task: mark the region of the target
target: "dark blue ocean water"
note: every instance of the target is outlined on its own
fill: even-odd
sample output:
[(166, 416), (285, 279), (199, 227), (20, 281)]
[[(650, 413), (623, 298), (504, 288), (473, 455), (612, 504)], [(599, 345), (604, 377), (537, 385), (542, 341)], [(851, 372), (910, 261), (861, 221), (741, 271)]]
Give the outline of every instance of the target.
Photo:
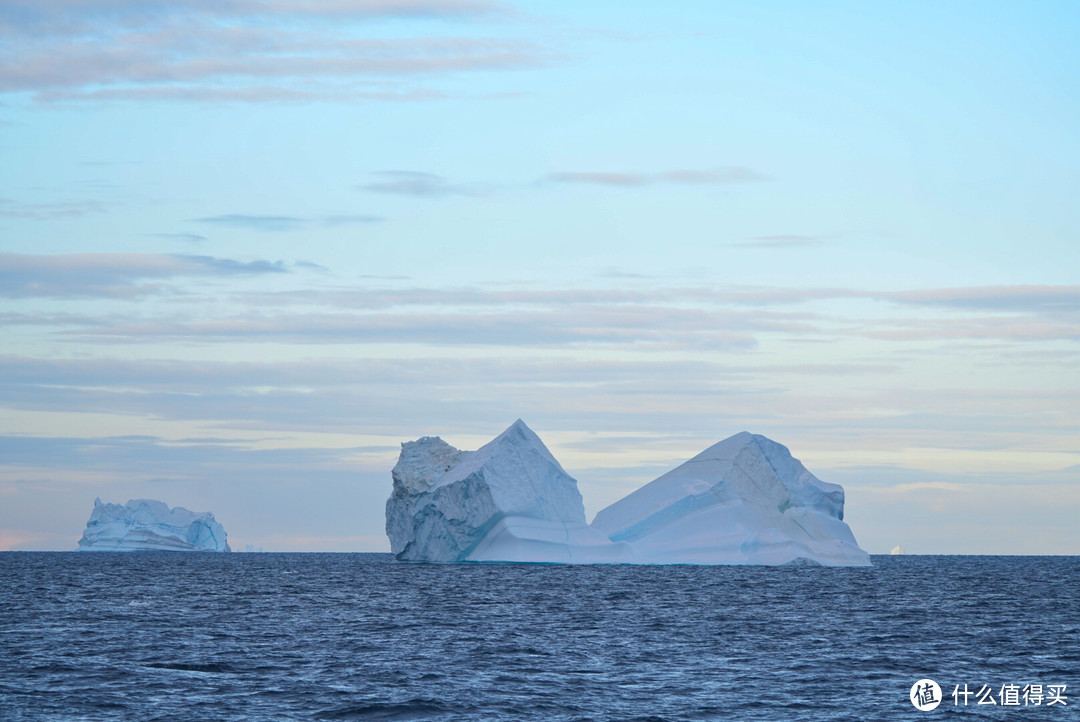
[[(2, 553), (0, 557), (0, 720), (701, 720), (933, 719), (937, 718), (1063, 720), (1080, 719), (1080, 557), (877, 557), (868, 569), (515, 565), (414, 565), (373, 554)], [(953, 704), (953, 688), (965, 684), (971, 689), (1029, 684), (1064, 685), (1067, 705), (1012, 707)], [(946, 700), (933, 712), (918, 712), (907, 698), (912, 684), (924, 676), (939, 682)]]

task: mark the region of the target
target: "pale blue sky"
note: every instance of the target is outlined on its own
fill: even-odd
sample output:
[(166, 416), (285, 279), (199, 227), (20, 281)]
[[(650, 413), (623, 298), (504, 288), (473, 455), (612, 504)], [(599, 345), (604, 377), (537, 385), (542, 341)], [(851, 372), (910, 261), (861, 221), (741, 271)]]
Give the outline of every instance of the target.
[(96, 496), (112, 502), (147, 496), (217, 514), (239, 548), (383, 550), (382, 511), (399, 442), (432, 433), (471, 449), (523, 417), (579, 481), (589, 514), (720, 439), (745, 429), (783, 442), (821, 478), (845, 484), (851, 528), (867, 550), (978, 553), (1077, 553), (1080, 548), (1080, 237), (1080, 50), (1080, 8), (1074, 3), (501, 3), (482, 0), (79, 0), (18, 0), (0, 5), (0, 287), (0, 549), (72, 549)]

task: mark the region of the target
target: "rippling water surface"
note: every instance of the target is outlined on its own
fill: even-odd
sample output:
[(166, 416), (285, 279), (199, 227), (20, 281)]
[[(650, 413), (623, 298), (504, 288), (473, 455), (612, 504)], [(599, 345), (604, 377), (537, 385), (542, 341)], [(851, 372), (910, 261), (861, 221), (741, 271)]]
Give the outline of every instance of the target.
[[(934, 716), (1058, 721), (1080, 717), (1080, 557), (874, 557), (874, 567), (865, 569), (518, 565), (413, 565), (375, 554), (0, 553), (0, 720), (455, 720), (930, 719)], [(1067, 684), (1065, 705), (1012, 708), (953, 704), (953, 687)], [(907, 699), (912, 683), (927, 676), (939, 682), (947, 699), (934, 712), (919, 712)]]

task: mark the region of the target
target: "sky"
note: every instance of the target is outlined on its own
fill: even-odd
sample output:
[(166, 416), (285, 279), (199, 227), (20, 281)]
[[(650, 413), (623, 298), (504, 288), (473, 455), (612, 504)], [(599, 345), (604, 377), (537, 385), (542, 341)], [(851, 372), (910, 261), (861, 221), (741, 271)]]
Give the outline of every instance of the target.
[(783, 443), (819, 478), (845, 486), (847, 522), (866, 551), (959, 554), (1080, 554), (1080, 72), (1080, 5), (1074, 2), (502, 2), (494, 0), (4, 0), (0, 13), (0, 550), (74, 550), (96, 498), (116, 502), (145, 497), (216, 514), (234, 547), (282, 551), (387, 551), (383, 511), (401, 442), (432, 434), (473, 450), (522, 417), (579, 483), (588, 516), (723, 438), (747, 429)]

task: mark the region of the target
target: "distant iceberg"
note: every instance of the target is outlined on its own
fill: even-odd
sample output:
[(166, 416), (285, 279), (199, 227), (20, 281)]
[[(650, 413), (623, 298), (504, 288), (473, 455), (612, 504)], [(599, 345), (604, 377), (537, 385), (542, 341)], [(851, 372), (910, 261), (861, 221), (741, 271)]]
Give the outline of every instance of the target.
[(898, 545), (889, 551), (890, 555), (903, 555), (907, 553), (901, 545)]
[(103, 503), (98, 497), (82, 537), (78, 542), (80, 551), (206, 551), (231, 552), (223, 527), (210, 512), (193, 512), (181, 507), (170, 508), (161, 501), (145, 499), (129, 500), (126, 505)]
[(764, 437), (743, 432), (721, 442), (600, 512), (591, 525), (586, 525), (582, 499), (575, 480), (567, 474), (536, 435), (520, 419), (491, 442), (474, 452), (460, 451), (436, 436), (405, 443), (392, 473), (394, 488), (386, 507), (386, 527), (392, 550), (399, 560), (437, 562), (487, 561), (491, 562), (713, 564), (863, 566), (871, 563), (843, 520), (843, 488), (817, 480), (784, 447)]

